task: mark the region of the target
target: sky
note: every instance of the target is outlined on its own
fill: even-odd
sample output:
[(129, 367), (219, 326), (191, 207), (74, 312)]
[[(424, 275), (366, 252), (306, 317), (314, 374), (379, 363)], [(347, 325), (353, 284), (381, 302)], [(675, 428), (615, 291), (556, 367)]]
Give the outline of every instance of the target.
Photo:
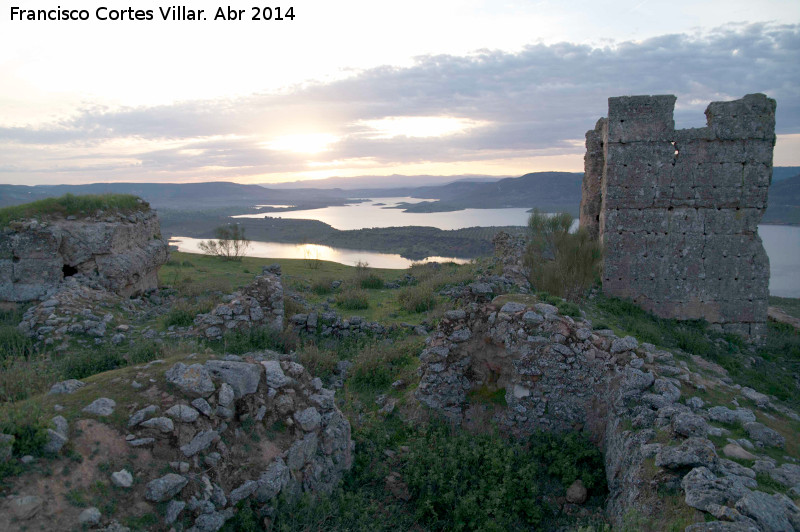
[[(703, 127), (707, 103), (762, 92), (777, 100), (775, 166), (800, 166), (800, 0), (630, 1), (338, 0), (300, 0), (282, 7), (284, 17), (291, 6), (294, 20), (254, 20), (253, 2), (195, 0), (186, 7), (205, 10), (197, 20), (161, 20), (161, 11), (172, 4), (137, 0), (135, 9), (152, 10), (152, 20), (100, 20), (133, 4), (117, 0), (60, 2), (10, 0), (0, 11), (0, 183), (27, 185), (124, 181), (150, 182), (233, 181), (244, 183), (271, 183), (339, 176), (382, 175), (521, 175), (531, 171), (583, 170), (584, 135), (607, 110), (607, 97), (638, 94), (677, 94), (676, 127)], [(90, 20), (11, 20), (14, 4), (23, 9), (85, 9)], [(231, 21), (227, 7), (242, 15)]]

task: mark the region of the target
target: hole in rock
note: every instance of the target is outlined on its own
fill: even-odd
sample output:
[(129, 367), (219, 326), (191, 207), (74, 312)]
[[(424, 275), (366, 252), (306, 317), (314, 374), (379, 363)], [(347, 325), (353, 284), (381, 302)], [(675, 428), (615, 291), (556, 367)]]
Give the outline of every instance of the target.
[(78, 273), (78, 269), (76, 267), (66, 264), (62, 267), (63, 277), (66, 278), (72, 276)]

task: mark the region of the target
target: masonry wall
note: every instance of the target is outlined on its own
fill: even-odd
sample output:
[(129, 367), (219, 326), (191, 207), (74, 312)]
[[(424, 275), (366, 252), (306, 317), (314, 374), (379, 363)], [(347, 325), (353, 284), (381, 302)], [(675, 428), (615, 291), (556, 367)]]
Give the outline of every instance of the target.
[(725, 329), (757, 340), (764, 333), (767, 311), (769, 263), (756, 228), (767, 206), (767, 195), (772, 173), (772, 156), (775, 139), (775, 101), (762, 94), (753, 94), (736, 101), (711, 103), (706, 110), (707, 127), (675, 130), (673, 116), (675, 95), (609, 98), (609, 118), (600, 120), (595, 129), (587, 133), (586, 169), (581, 207), (581, 224), (598, 234), (604, 245), (603, 289), (606, 294), (630, 299), (659, 316), (680, 319), (704, 319)]

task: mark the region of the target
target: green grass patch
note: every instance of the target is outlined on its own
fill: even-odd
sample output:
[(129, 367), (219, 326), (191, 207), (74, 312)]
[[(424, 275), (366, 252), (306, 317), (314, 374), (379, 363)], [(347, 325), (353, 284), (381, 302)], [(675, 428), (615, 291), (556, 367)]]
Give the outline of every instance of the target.
[(369, 308), (369, 296), (365, 291), (360, 289), (348, 288), (343, 291), (336, 296), (335, 301), (337, 306), (345, 310), (361, 310)]
[(482, 387), (471, 389), (468, 395), (469, 402), (477, 402), (495, 405), (505, 407), (507, 404), (505, 397), (506, 393), (506, 388), (497, 388), (493, 389), (485, 384)]
[(48, 198), (25, 204), (7, 207), (0, 209), (0, 227), (6, 227), (11, 221), (52, 215), (81, 217), (93, 215), (100, 210), (126, 213), (149, 210), (149, 204), (134, 195), (123, 194), (79, 195), (67, 194), (57, 198)]

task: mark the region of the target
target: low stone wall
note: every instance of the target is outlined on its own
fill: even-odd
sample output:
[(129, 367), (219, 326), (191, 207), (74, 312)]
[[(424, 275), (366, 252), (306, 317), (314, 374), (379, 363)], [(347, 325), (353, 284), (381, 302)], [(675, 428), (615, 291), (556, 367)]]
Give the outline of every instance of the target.
[(157, 271), (168, 259), (168, 244), (161, 237), (158, 217), (154, 211), (141, 211), (125, 215), (108, 213), (100, 217), (73, 219), (53, 218), (42, 221), (34, 220), (13, 223), (0, 234), (0, 300), (21, 302), (47, 298), (55, 292), (66, 278), (79, 274), (97, 281), (103, 288), (126, 297), (157, 288), (158, 284)]
[[(800, 524), (800, 511), (788, 497), (761, 492), (755, 479), (757, 465), (788, 488), (800, 489), (800, 467), (786, 463), (780, 467), (767, 455), (751, 455), (758, 460), (752, 469), (720, 456), (708, 436), (723, 436), (731, 434), (721, 423), (741, 422), (750, 437), (746, 442), (755, 449), (784, 446), (783, 436), (756, 421), (753, 411), (706, 405), (698, 396), (679, 401), (687, 389), (704, 389), (712, 377), (693, 373), (672, 354), (638, 342), (632, 337), (618, 338), (610, 330), (593, 330), (589, 322), (560, 315), (554, 306), (539, 303), (531, 306), (513, 301), (499, 306), (474, 302), (461, 309), (448, 311), (420, 356), (420, 383), (414, 394), (419, 401), (468, 429), (483, 430), (489, 423), (514, 436), (525, 436), (540, 430), (561, 432), (582, 431), (603, 450), (609, 491), (607, 513), (613, 525), (624, 529), (631, 511), (646, 521), (658, 511), (661, 487), (684, 491), (686, 505), (724, 521), (735, 521), (740, 528), (714, 528), (723, 524), (707, 523), (693, 525), (686, 530), (792, 530), (772, 527), (773, 522)], [(776, 408), (765, 395), (744, 388), (741, 393), (767, 408)], [(702, 362), (723, 375), (724, 369)], [(736, 456), (727, 446), (724, 456)], [(505, 405), (497, 405), (498, 394)]]
[(228, 301), (217, 306), (210, 313), (197, 315), (194, 320), (194, 334), (210, 338), (219, 338), (227, 331), (248, 329), (254, 327), (268, 326), (279, 331), (283, 329), (284, 311), (283, 291), (280, 266), (272, 265), (264, 268), (262, 274), (258, 275), (250, 285), (228, 297)]

